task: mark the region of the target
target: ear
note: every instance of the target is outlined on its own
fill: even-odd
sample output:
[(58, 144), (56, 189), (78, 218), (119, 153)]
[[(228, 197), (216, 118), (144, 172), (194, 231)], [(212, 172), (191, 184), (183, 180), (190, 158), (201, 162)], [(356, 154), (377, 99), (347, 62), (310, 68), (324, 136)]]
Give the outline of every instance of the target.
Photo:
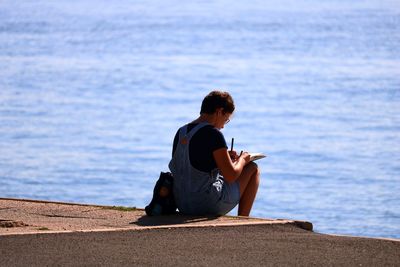
[(216, 111), (217, 116), (218, 114), (223, 115), (224, 115), (223, 108), (217, 108)]

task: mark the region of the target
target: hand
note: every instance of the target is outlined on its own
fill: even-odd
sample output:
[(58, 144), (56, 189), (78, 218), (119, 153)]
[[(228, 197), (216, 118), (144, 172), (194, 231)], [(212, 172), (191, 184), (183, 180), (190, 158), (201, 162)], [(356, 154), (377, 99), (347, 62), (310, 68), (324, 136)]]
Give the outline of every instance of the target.
[(243, 158), (244, 159), (246, 164), (250, 162), (250, 158), (251, 158), (249, 153), (247, 152), (243, 152), (242, 154), (241, 152), (240, 158)]
[(233, 162), (237, 161), (239, 157), (236, 151), (232, 150), (229, 150), (228, 152), (230, 157), (232, 161)]

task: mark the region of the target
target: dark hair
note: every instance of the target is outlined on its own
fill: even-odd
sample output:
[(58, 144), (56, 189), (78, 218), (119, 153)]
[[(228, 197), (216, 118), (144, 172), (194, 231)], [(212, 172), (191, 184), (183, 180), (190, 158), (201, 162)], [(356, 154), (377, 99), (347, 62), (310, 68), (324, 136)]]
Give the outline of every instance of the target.
[(228, 92), (218, 91), (212, 91), (204, 98), (202, 102), (200, 114), (204, 113), (208, 114), (212, 114), (219, 108), (223, 108), (223, 112), (228, 113), (233, 113), (235, 107), (233, 99), (229, 93)]

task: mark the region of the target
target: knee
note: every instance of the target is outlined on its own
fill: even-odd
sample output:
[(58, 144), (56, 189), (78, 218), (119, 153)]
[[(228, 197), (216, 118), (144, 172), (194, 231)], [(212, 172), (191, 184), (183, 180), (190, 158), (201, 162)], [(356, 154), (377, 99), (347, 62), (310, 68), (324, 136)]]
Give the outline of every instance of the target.
[(252, 161), (253, 162), (249, 162), (246, 166), (248, 168), (250, 168), (253, 173), (258, 175), (258, 177), (260, 173), (260, 169), (256, 163)]
[(252, 179), (254, 179), (257, 184), (259, 184), (260, 178), (260, 169), (256, 163), (255, 162), (251, 162), (245, 167), (251, 168), (252, 174)]

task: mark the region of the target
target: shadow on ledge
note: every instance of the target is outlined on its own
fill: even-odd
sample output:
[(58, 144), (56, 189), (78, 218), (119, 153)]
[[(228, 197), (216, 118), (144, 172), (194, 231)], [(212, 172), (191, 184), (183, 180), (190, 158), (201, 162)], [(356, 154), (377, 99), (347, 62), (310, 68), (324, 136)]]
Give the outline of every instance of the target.
[(145, 215), (141, 217), (136, 221), (130, 222), (130, 224), (135, 224), (141, 226), (153, 226), (170, 225), (181, 224), (194, 223), (214, 220), (218, 218), (220, 216), (192, 216), (176, 214), (177, 215), (149, 216)]

